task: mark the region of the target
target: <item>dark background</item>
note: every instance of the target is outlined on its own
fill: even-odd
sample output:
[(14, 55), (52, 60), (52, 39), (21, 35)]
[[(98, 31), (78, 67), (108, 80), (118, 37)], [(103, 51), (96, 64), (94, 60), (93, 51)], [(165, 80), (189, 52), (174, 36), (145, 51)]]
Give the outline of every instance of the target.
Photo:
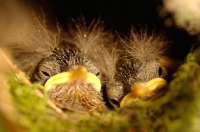
[[(162, 6), (162, 0), (103, 0), (84, 0), (80, 1), (74, 0), (20, 0), (21, 4), (22, 3), (28, 8), (41, 15), (41, 8), (46, 16), (48, 24), (53, 25), (58, 21), (64, 30), (67, 22), (69, 19), (69, 17), (76, 18), (82, 14), (85, 16), (86, 20), (90, 21), (94, 18), (101, 16), (105, 23), (107, 29), (112, 29), (116, 30), (119, 34), (128, 34), (130, 30), (132, 25), (137, 29), (142, 26), (149, 27), (147, 28), (151, 30), (155, 30), (159, 33), (161, 32), (165, 33), (166, 38), (170, 41), (172, 45), (171, 49), (170, 56), (176, 59), (182, 59), (186, 56), (189, 51), (191, 46), (194, 42), (194, 37), (189, 36), (184, 30), (179, 29), (174, 26), (168, 28), (164, 26), (164, 20), (158, 16), (158, 8)], [(169, 16), (170, 18), (170, 13)]]

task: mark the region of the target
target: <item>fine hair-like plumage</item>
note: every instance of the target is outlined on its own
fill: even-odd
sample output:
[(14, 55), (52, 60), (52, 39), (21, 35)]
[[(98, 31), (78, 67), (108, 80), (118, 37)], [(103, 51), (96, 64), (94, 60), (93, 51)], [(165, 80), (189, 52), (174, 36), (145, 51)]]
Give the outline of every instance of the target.
[[(15, 52), (16, 64), (31, 77), (32, 81), (35, 81), (44, 84), (46, 80), (57, 73), (69, 70), (71, 66), (78, 65), (84, 66), (91, 72), (100, 78), (102, 85), (106, 85), (106, 92), (108, 99), (118, 103), (129, 91), (132, 85), (137, 82), (145, 82), (157, 77), (166, 78), (166, 69), (159, 64), (158, 59), (163, 56), (168, 46), (162, 35), (149, 34), (146, 29), (141, 29), (139, 33), (132, 29), (129, 37), (119, 39), (110, 31), (105, 30), (103, 22), (100, 18), (94, 19), (91, 23), (87, 23), (83, 16), (76, 20), (72, 19), (72, 23), (67, 31), (61, 33), (60, 27), (58, 29), (58, 33), (53, 33), (47, 30), (45, 26), (45, 22), (41, 23), (39, 19), (36, 18), (36, 23), (32, 26), (31, 30), (27, 29), (27, 32), (23, 33), (18, 44), (13, 48)], [(120, 47), (120, 50), (115, 48)]]
[(152, 33), (150, 35), (146, 28), (142, 29), (140, 29), (140, 32), (135, 31), (135, 30), (133, 27), (131, 30), (130, 36), (128, 39), (124, 40), (122, 40), (122, 42), (125, 46), (126, 51), (132, 58), (137, 60), (141, 62), (144, 61), (153, 60), (158, 59), (164, 56), (167, 49), (168, 49), (169, 45), (166, 41), (166, 40), (163, 35), (164, 34), (159, 34), (159, 35)]
[[(67, 32), (65, 36), (58, 27), (58, 33), (53, 33), (47, 30), (44, 23), (42, 24), (39, 19), (36, 18), (36, 23), (32, 24), (33, 28), (31, 31), (27, 27), (27, 32), (22, 33), (22, 37), (18, 43), (11, 46), (13, 50), (14, 61), (15, 61), (19, 68), (26, 72), (30, 77), (32, 82), (36, 82), (41, 83), (43, 86), (47, 80), (51, 77), (61, 72), (68, 71), (73, 66), (78, 65), (85, 66), (89, 72), (94, 74), (99, 77), (104, 86), (110, 79), (114, 77), (115, 73), (115, 65), (117, 61), (117, 53), (114, 47), (115, 45), (113, 36), (111, 32), (105, 31), (102, 22), (100, 18), (94, 20), (88, 25), (83, 17), (81, 17), (81, 21), (76, 22), (73, 19), (73, 24)], [(83, 110), (88, 109), (89, 111), (94, 109), (101, 111), (106, 108), (105, 103), (100, 93), (99, 93), (92, 87), (88, 85), (83, 86), (80, 81), (76, 86), (76, 88), (70, 85), (70, 92), (66, 92), (72, 94), (78, 92), (82, 94), (82, 100), (80, 94), (68, 95), (61, 101), (56, 100), (56, 104), (60, 104), (58, 106), (65, 104), (67, 109), (70, 104), (66, 105), (66, 103), (72, 99), (67, 97), (74, 97), (73, 106), (83, 107)], [(48, 95), (54, 96), (61, 92), (55, 89), (54, 93)], [(87, 105), (82, 102), (76, 102), (79, 97), (79, 101), (83, 100), (87, 100)], [(94, 96), (83, 93), (88, 91), (89, 89), (88, 93), (94, 93)], [(69, 85), (63, 85), (63, 89)], [(93, 98), (98, 94), (95, 101)], [(63, 96), (64, 92), (59, 95)], [(91, 108), (88, 104), (92, 104)], [(76, 100), (76, 95), (79, 96)], [(61, 39), (61, 33), (63, 37)], [(59, 93), (55, 93), (56, 90)], [(92, 106), (94, 105), (100, 105), (98, 106)], [(84, 88), (84, 90), (80, 89)]]
[(58, 48), (64, 45), (64, 48), (69, 48), (74, 47), (78, 48), (75, 50), (80, 50), (83, 55), (87, 58), (91, 60), (101, 71), (103, 77), (102, 81), (106, 83), (114, 76), (115, 72), (115, 65), (118, 57), (117, 52), (115, 48), (115, 37), (111, 31), (106, 31), (103, 22), (100, 18), (92, 20), (92, 22), (88, 24), (82, 14), (81, 17), (76, 21), (73, 19), (68, 31), (61, 33), (61, 29), (58, 27), (58, 33), (53, 33), (48, 30), (45, 25), (45, 18), (43, 19), (35, 18), (34, 23), (30, 26), (25, 27), (25, 31), (20, 33), (16, 32), (15, 34), (21, 34), (16, 36), (14, 35), (12, 39), (14, 43), (10, 44), (12, 49), (13, 53), (15, 59), (14, 60), (20, 69), (26, 72), (29, 76), (33, 76), (33, 74), (37, 67), (40, 61), (44, 58), (50, 56), (55, 48)]
[(116, 65), (116, 70), (114, 80), (107, 85), (107, 91), (108, 97), (111, 102), (111, 103), (119, 105), (119, 103), (122, 99), (127, 93), (131, 92), (131, 88), (134, 84), (135, 83), (140, 82), (144, 83), (151, 80), (152, 79), (160, 77), (162, 78), (166, 78), (167, 74), (166, 70), (158, 61), (158, 59), (164, 56), (166, 51), (169, 46), (167, 42), (162, 35), (157, 35), (147, 33), (147, 29), (141, 29), (140, 32), (136, 32), (133, 28), (131, 31), (130, 36), (125, 38), (121, 38), (120, 48), (124, 50), (121, 50), (120, 56)]
[(93, 19), (91, 23), (87, 23), (85, 19), (81, 14), (81, 16), (77, 21), (73, 19), (72, 18), (73, 23), (69, 27), (69, 29), (65, 36), (64, 40), (68, 42), (73, 43), (88, 57), (99, 67), (102, 75), (103, 76), (102, 81), (105, 84), (109, 82), (114, 76), (115, 75), (116, 67), (115, 68), (118, 58), (118, 53), (116, 49), (117, 45), (116, 37), (112, 31), (105, 30), (104, 23), (101, 19), (100, 17), (96, 19)]
[(14, 58), (14, 61), (21, 70), (25, 72), (31, 77), (36, 67), (41, 60), (46, 57), (52, 54), (53, 49), (58, 46), (60, 39), (60, 31), (59, 29), (58, 33), (53, 33), (47, 30), (45, 22), (45, 20), (41, 19), (35, 17), (35, 18), (32, 23), (28, 24), (29, 25), (24, 25), (24, 30), (19, 32), (16, 31), (11, 37), (11, 43), (7, 46), (10, 47), (10, 48)]

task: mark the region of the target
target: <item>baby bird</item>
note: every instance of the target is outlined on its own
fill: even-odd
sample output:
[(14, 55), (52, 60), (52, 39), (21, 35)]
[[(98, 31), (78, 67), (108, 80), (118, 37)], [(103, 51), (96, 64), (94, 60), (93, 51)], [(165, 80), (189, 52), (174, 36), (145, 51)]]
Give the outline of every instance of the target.
[[(102, 85), (111, 78), (111, 70), (109, 68), (105, 69), (108, 65), (112, 65), (111, 69), (113, 66), (112, 62), (113, 58), (110, 51), (105, 46), (109, 41), (109, 37), (113, 36), (104, 31), (103, 27), (101, 23), (100, 19), (95, 20), (88, 26), (83, 18), (81, 19), (85, 22), (76, 23), (75, 19), (73, 21), (75, 26), (71, 26), (65, 35), (62, 39), (62, 45), (60, 42), (59, 34), (53, 34), (46, 29), (44, 27), (40, 22), (33, 26), (35, 30), (32, 32), (28, 31), (23, 38), (20, 44), (14, 47), (16, 52), (14, 55), (15, 61), (19, 68), (26, 72), (29, 76), (32, 82), (36, 82), (42, 84), (44, 87), (44, 91), (48, 98), (56, 104), (60, 108), (69, 110), (76, 111), (90, 112), (95, 110), (100, 112), (105, 111), (108, 109), (103, 98), (102, 89)], [(111, 62), (109, 59), (111, 57)], [(114, 71), (112, 74), (114, 76)], [(110, 70), (108, 73), (107, 70)]]
[(166, 80), (167, 78), (167, 73), (165, 68), (159, 63), (159, 59), (163, 57), (166, 50), (168, 46), (166, 42), (162, 36), (148, 35), (147, 31), (142, 29), (140, 33), (135, 32), (132, 28), (130, 38), (125, 40), (121, 39), (121, 45), (124, 45), (124, 49), (122, 52), (116, 65), (116, 72), (113, 81), (107, 84), (107, 91), (108, 97), (110, 101), (113, 105), (122, 106), (129, 104), (126, 102), (132, 102), (129, 100), (133, 100), (138, 98), (144, 100), (152, 99), (161, 94), (167, 84)]

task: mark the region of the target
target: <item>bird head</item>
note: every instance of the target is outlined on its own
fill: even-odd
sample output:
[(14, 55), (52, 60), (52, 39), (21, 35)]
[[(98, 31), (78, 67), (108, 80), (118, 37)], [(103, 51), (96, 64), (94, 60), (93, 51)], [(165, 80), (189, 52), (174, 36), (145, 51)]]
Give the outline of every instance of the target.
[(167, 83), (166, 78), (167, 80), (167, 72), (165, 67), (161, 65), (159, 59), (163, 57), (167, 48), (166, 41), (164, 41), (162, 36), (157, 36), (153, 34), (151, 35), (148, 34), (147, 31), (142, 29), (140, 33), (136, 32), (132, 28), (130, 37), (125, 40), (121, 40), (124, 47), (123, 53), (121, 55), (116, 66), (116, 71), (114, 81), (107, 85), (107, 93), (109, 96), (109, 100), (110, 100), (119, 106), (124, 106), (128, 101), (132, 102), (133, 99), (140, 99), (144, 100), (151, 99), (156, 96), (155, 91), (160, 91), (166, 87)]
[(44, 90), (47, 96), (62, 108), (71, 109), (74, 111), (78, 110), (89, 111), (94, 109), (100, 111), (106, 107), (104, 103), (103, 98), (101, 94), (101, 84), (100, 77), (101, 75), (99, 69), (84, 55), (78, 50), (73, 49), (69, 49), (71, 50), (55, 48), (51, 55), (45, 58), (40, 62), (33, 75), (32, 81), (40, 83), (44, 86)]
[[(146, 100), (153, 97), (154, 96), (156, 96), (155, 91), (159, 91), (165, 87), (166, 87), (167, 81), (166, 82), (167, 76), (167, 72), (165, 68), (156, 60), (150, 60), (142, 62), (134, 60), (120, 60), (120, 61), (117, 66), (115, 78), (115, 80), (107, 84), (107, 91), (108, 97), (112, 105), (113, 104), (119, 106), (121, 102), (125, 95), (131, 92), (134, 95), (134, 98), (138, 98)], [(141, 95), (136, 93), (141, 92)], [(133, 96), (127, 96), (132, 98), (133, 98)], [(148, 85), (150, 84), (155, 84), (153, 85)], [(159, 78), (159, 82), (158, 80), (157, 78)], [(156, 81), (152, 80), (156, 79)], [(154, 83), (150, 82), (153, 81)]]

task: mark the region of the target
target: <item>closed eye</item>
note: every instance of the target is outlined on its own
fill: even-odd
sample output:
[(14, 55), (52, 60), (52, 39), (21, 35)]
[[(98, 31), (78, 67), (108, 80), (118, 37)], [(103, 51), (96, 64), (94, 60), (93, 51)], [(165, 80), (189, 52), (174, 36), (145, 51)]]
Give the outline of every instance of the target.
[(159, 77), (165, 77), (167, 75), (166, 71), (164, 67), (159, 67), (158, 72)]
[(50, 77), (50, 74), (49, 73), (45, 71), (41, 71), (43, 74), (44, 75), (48, 77)]
[(96, 73), (96, 76), (99, 76), (100, 74), (100, 72)]
[(159, 76), (163, 75), (162, 74), (162, 69), (163, 68), (159, 67), (158, 72)]

